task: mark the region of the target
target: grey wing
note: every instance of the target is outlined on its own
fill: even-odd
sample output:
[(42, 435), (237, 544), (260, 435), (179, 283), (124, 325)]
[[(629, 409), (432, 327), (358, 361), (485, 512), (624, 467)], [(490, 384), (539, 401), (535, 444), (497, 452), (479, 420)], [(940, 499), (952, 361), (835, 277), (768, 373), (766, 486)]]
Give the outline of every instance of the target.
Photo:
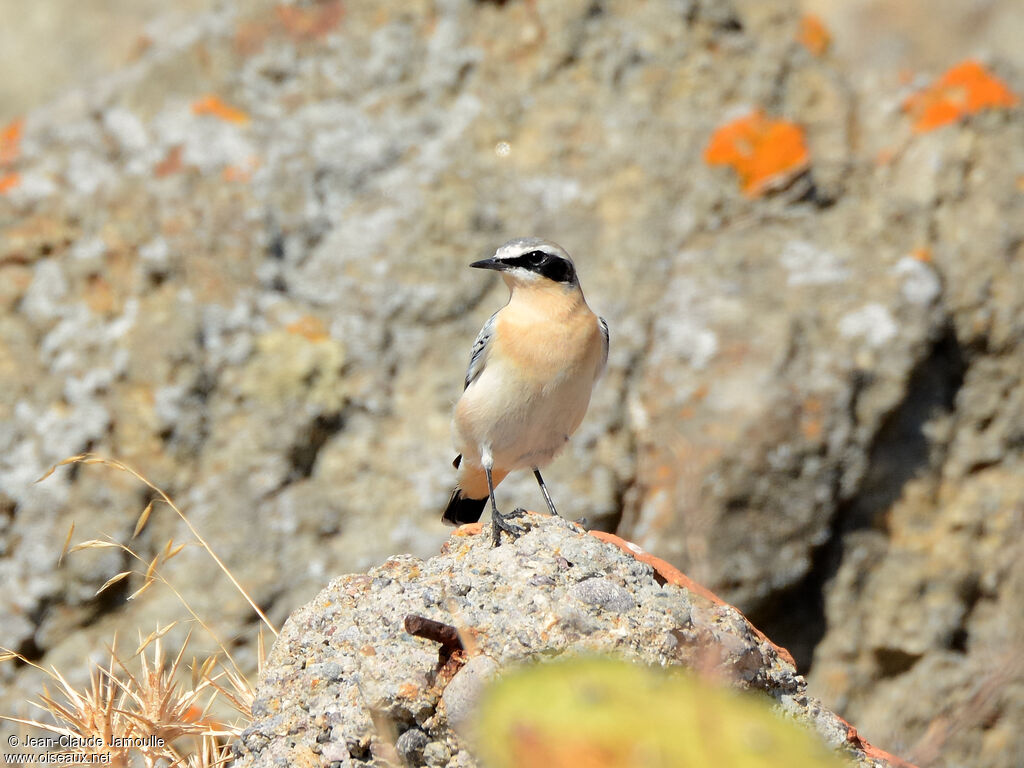
[(470, 362), (466, 372), (464, 389), (468, 387), (483, 371), (498, 312), (494, 312), (483, 326), (475, 340), (472, 348)]
[(600, 376), (604, 371), (607, 364), (609, 350), (610, 336), (609, 328), (607, 323), (603, 317), (598, 317), (598, 323), (603, 339), (603, 353), (602, 360), (598, 369), (597, 376)]

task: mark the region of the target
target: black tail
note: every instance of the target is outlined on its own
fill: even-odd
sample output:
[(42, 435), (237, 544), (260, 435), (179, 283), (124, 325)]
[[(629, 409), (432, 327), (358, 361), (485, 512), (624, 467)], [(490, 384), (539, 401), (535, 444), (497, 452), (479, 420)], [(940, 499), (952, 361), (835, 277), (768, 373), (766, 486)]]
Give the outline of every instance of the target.
[(453, 492), (448, 504), (442, 516), (442, 521), (452, 525), (461, 525), (476, 522), (480, 519), (487, 502), (487, 497), (480, 499), (474, 499), (463, 497), (461, 489), (456, 488)]

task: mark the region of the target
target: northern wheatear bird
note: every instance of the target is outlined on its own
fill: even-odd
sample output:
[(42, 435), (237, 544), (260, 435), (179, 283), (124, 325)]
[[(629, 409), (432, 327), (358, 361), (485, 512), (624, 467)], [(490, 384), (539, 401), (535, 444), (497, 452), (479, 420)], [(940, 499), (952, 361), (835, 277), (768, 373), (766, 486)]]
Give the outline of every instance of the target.
[(501, 529), (515, 536), (522, 529), (506, 520), (522, 512), (500, 515), (495, 502), (494, 489), (511, 471), (532, 468), (551, 514), (558, 515), (538, 469), (550, 462), (581, 423), (589, 404), (592, 388), (606, 365), (609, 340), (608, 325), (591, 311), (583, 295), (572, 260), (560, 246), (539, 238), (520, 238), (502, 245), (491, 258), (475, 262), (470, 267), (499, 271), (510, 290), (509, 302), (488, 319), (474, 342), (463, 393), (454, 410), (454, 442), (459, 454), (454, 461), (459, 480), (441, 519), (455, 525), (478, 521), (489, 497), (495, 545), (499, 545)]

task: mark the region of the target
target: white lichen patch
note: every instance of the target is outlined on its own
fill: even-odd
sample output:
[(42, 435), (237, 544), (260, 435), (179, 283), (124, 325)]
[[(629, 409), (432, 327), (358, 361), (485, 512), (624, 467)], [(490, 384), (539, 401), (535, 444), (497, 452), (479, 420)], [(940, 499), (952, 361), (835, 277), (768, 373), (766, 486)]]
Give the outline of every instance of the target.
[(11, 200), (18, 205), (27, 206), (38, 202), (55, 194), (58, 190), (58, 186), (49, 172), (36, 168), (20, 172), (20, 183), (8, 193)]
[[(238, 366), (248, 358), (252, 350), (252, 334), (265, 327), (248, 301), (238, 301), (231, 307), (224, 307), (214, 304), (202, 306), (202, 333), (208, 364), (215, 369), (224, 366)], [(189, 301), (188, 297), (182, 296), (182, 301)]]
[(719, 350), (718, 335), (708, 326), (707, 317), (710, 313), (705, 297), (710, 294), (690, 278), (681, 276), (674, 279), (666, 290), (666, 298), (675, 311), (660, 315), (655, 323), (654, 336), (657, 340), (651, 351), (652, 362), (671, 368), (671, 364), (681, 359), (687, 362), (691, 369), (701, 370), (707, 367)]
[(941, 282), (935, 270), (928, 264), (909, 256), (900, 259), (892, 271), (903, 278), (901, 285), (901, 294), (907, 301), (917, 305), (928, 305), (937, 299), (941, 292)]
[(537, 198), (542, 209), (546, 211), (558, 210), (570, 204), (583, 200), (584, 196), (582, 187), (578, 179), (554, 176), (526, 178), (522, 184), (524, 191), (528, 194)]
[(62, 314), (69, 287), (62, 270), (56, 259), (42, 259), (36, 265), (32, 280), (21, 303), (21, 312), (32, 321), (41, 324), (54, 320)]
[(107, 251), (107, 246), (101, 237), (93, 236), (87, 236), (76, 241), (71, 247), (70, 251), (72, 258), (93, 265), (98, 265), (100, 261)]
[(147, 267), (151, 269), (158, 270), (166, 269), (169, 263), (170, 248), (165, 237), (158, 236), (139, 247), (138, 252), (140, 258)]
[(114, 167), (89, 150), (79, 149), (70, 154), (65, 174), (67, 181), (75, 192), (84, 196), (89, 196), (110, 185), (116, 180), (117, 176)]
[(899, 330), (895, 320), (887, 308), (878, 302), (871, 302), (856, 310), (845, 314), (840, 318), (838, 328), (841, 335), (847, 338), (863, 338), (868, 345), (874, 347), (880, 347), (895, 338)]
[(787, 284), (791, 286), (814, 285), (825, 285), (843, 282), (850, 277), (850, 273), (843, 259), (834, 253), (802, 240), (791, 240), (784, 246), (780, 259), (782, 265), (788, 272)]
[(133, 153), (141, 151), (147, 147), (150, 141), (149, 135), (142, 121), (132, 112), (122, 107), (112, 107), (103, 113), (103, 125), (115, 140), (124, 153)]
[(196, 115), (185, 105), (163, 111), (153, 123), (159, 144), (167, 151), (180, 146), (182, 150), (181, 159), (184, 164), (195, 167), (202, 173), (217, 172), (228, 166), (248, 168), (256, 154), (256, 149), (248, 135), (246, 125), (227, 121), (208, 115)]

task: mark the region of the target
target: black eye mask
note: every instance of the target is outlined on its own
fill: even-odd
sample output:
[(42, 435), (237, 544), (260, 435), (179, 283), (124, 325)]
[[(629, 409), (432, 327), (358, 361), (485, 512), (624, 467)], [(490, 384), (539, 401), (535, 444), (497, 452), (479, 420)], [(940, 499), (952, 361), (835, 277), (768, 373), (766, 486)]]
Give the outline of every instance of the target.
[(569, 261), (561, 257), (537, 250), (509, 259), (504, 262), (510, 266), (519, 267), (537, 273), (555, 282), (564, 283), (572, 283), (575, 279), (575, 269)]

